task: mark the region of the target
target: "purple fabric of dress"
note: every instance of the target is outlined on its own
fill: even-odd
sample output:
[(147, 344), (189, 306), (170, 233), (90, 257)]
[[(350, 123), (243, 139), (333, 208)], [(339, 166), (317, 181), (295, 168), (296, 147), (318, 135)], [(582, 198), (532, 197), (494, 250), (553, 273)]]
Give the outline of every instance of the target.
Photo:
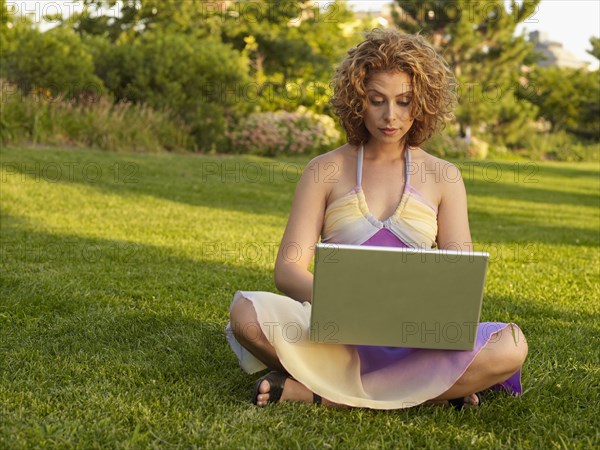
[[(361, 375), (365, 375), (382, 369), (390, 365), (408, 357), (417, 352), (421, 354), (430, 352), (433, 360), (439, 350), (416, 349), (401, 347), (357, 346), (355, 346), (360, 358), (361, 368)], [(468, 359), (467, 367), (473, 357), (473, 353), (478, 353), (481, 349), (489, 340), (492, 334), (508, 326), (506, 323), (494, 322), (482, 322), (478, 327), (475, 350), (471, 351), (453, 351), (456, 355), (457, 359), (461, 358), (461, 353), (463, 353), (463, 359)], [(408, 246), (387, 229), (383, 228), (361, 245), (408, 248)], [(501, 389), (514, 395), (522, 395), (521, 374), (520, 370), (501, 384), (495, 386), (491, 389)]]

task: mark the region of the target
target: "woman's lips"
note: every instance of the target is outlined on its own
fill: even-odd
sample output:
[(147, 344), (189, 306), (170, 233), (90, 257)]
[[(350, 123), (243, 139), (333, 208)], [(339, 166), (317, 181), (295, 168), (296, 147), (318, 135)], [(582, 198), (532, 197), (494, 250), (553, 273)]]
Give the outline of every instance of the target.
[(380, 128), (380, 131), (386, 135), (390, 136), (395, 134), (398, 130), (399, 129), (393, 128)]

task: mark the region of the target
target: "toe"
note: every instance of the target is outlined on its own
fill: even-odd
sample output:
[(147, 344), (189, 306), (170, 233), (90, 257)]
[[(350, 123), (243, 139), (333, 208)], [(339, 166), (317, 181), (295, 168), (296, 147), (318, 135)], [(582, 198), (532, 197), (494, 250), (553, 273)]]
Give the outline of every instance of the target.
[(262, 394), (268, 394), (270, 390), (270, 384), (267, 380), (263, 380), (259, 386), (259, 393)]
[(478, 406), (479, 404), (478, 398), (476, 394), (472, 394), (466, 397), (465, 398), (465, 404), (471, 405), (474, 406)]
[[(258, 385), (258, 392), (256, 397), (256, 401), (259, 406), (265, 406), (268, 404), (271, 397), (271, 392), (272, 387), (269, 380), (265, 379)], [(280, 397), (279, 401), (285, 397), (285, 394), (283, 394), (286, 390), (288, 385), (289, 378), (286, 378), (282, 387), (282, 392), (281, 399)]]
[(257, 405), (260, 406), (266, 406), (268, 403), (269, 397), (270, 385), (268, 381), (267, 380), (263, 380), (261, 384), (259, 386), (259, 393), (257, 396)]

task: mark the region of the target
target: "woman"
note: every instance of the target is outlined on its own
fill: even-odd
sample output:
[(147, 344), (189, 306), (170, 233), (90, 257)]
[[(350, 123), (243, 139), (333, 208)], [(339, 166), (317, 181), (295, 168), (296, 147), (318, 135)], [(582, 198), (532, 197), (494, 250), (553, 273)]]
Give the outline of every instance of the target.
[[(427, 153), (418, 147), (446, 122), (455, 101), (453, 90), (455, 82), (445, 62), (422, 37), (374, 29), (358, 47), (350, 50), (335, 74), (332, 104), (346, 129), (348, 144), (311, 160), (300, 179), (275, 266), (275, 284), (286, 296), (263, 292), (237, 292), (231, 307), (228, 339), (245, 371), (252, 372), (268, 367), (273, 371), (256, 382), (253, 402), (260, 406), (286, 400), (382, 409), (404, 408), (428, 402), (449, 402), (459, 409), (464, 405), (480, 405), (479, 391), (500, 386), (514, 395), (521, 393), (520, 370), (527, 354), (527, 344), (519, 328), (515, 324), (489, 323), (479, 325), (476, 348), (472, 351), (455, 351), (320, 344), (310, 342), (308, 333), (313, 276), (308, 270), (319, 235), (324, 243), (472, 250), (464, 185), (457, 167)], [(295, 332), (289, 337), (291, 323)]]

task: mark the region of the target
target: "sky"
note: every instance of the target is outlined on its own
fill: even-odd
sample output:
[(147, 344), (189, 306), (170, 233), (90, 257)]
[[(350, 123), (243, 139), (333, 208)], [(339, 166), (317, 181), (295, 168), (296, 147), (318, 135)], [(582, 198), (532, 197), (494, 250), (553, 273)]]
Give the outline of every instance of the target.
[[(598, 68), (598, 60), (586, 52), (591, 46), (588, 39), (593, 36), (600, 37), (600, 1), (596, 0), (542, 0), (538, 6), (538, 11), (517, 28), (519, 34), (524, 28), (527, 32), (538, 30), (547, 33), (549, 40), (562, 43), (564, 47), (579, 59), (590, 62), (592, 68)], [(368, 0), (357, 1), (349, 0), (348, 3), (356, 10), (379, 10), (382, 6), (392, 2), (388, 1)], [(474, 0), (473, 3), (478, 3), (485, 6), (485, 0)]]

